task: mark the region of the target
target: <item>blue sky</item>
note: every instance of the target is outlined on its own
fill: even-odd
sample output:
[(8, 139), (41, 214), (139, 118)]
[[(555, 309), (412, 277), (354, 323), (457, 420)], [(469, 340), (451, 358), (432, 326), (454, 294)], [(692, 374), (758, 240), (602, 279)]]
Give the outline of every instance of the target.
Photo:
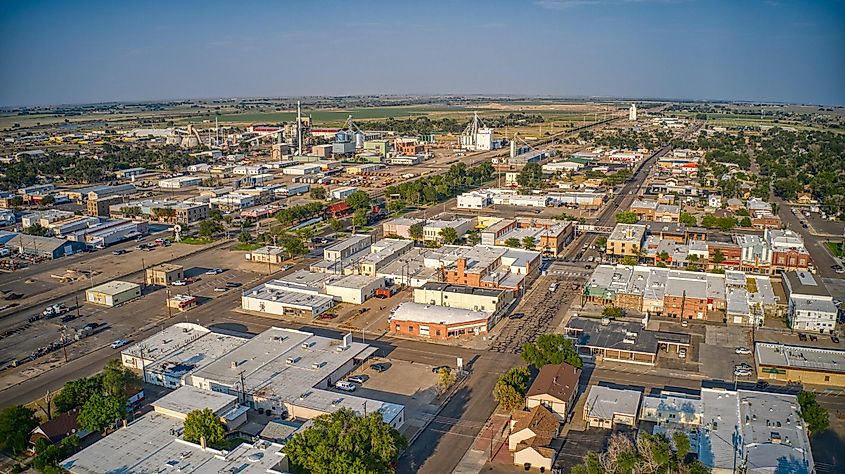
[(0, 1), (0, 105), (21, 105), (180, 98), (368, 94), (503, 94), (760, 100), (845, 105), (845, 1), (620, 0), (354, 1), (82, 1)]

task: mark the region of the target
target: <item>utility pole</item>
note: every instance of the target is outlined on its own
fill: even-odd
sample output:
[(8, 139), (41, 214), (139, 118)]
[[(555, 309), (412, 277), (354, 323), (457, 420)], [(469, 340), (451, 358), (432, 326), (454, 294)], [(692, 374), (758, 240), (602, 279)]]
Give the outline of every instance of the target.
[(66, 363), (69, 361), (66, 347), (67, 343), (66, 334), (65, 329), (66, 331), (66, 326), (62, 325), (62, 345), (64, 356), (64, 358)]

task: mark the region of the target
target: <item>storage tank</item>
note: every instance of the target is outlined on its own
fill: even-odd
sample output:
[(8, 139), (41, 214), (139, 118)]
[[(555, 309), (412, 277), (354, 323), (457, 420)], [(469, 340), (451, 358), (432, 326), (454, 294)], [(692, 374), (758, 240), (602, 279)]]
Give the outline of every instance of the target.
[(361, 132), (356, 132), (354, 136), (355, 138), (355, 145), (357, 149), (361, 149), (364, 147), (365, 137), (363, 133)]

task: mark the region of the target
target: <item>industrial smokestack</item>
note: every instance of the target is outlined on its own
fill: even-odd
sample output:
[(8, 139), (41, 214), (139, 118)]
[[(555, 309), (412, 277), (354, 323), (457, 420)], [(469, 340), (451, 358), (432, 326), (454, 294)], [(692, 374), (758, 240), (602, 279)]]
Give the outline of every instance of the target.
[(301, 102), (297, 100), (297, 129), (298, 151), (297, 153), (300, 157), (302, 154), (302, 135), (301, 112)]

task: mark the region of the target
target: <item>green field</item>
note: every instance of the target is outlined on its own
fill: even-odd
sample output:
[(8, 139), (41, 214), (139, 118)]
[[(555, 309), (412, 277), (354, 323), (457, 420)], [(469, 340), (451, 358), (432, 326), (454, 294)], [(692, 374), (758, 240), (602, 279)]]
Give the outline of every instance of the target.
[[(518, 111), (519, 107), (505, 108), (480, 108), (476, 109), (459, 106), (395, 106), (388, 107), (354, 108), (349, 109), (302, 111), (306, 115), (311, 116), (316, 126), (340, 126), (345, 122), (348, 116), (352, 115), (354, 120), (364, 122), (368, 120), (381, 120), (389, 118), (402, 119), (425, 116), (440, 118), (447, 117), (468, 121), (476, 110), (481, 118), (505, 115), (508, 113)], [(269, 123), (288, 122), (295, 120), (296, 114), (293, 110), (283, 112), (249, 112), (234, 114), (225, 114), (217, 116), (218, 121), (224, 123), (258, 123), (265, 122)], [(588, 120), (592, 120), (593, 115), (570, 111), (558, 110), (529, 110), (523, 112), (527, 114), (540, 114), (548, 121), (582, 121), (586, 115)], [(183, 117), (180, 122), (191, 122), (196, 123), (205, 120), (214, 121), (214, 115)]]
[(825, 245), (832, 255), (840, 258), (845, 257), (845, 249), (843, 249), (843, 243), (829, 242), (825, 242)]

